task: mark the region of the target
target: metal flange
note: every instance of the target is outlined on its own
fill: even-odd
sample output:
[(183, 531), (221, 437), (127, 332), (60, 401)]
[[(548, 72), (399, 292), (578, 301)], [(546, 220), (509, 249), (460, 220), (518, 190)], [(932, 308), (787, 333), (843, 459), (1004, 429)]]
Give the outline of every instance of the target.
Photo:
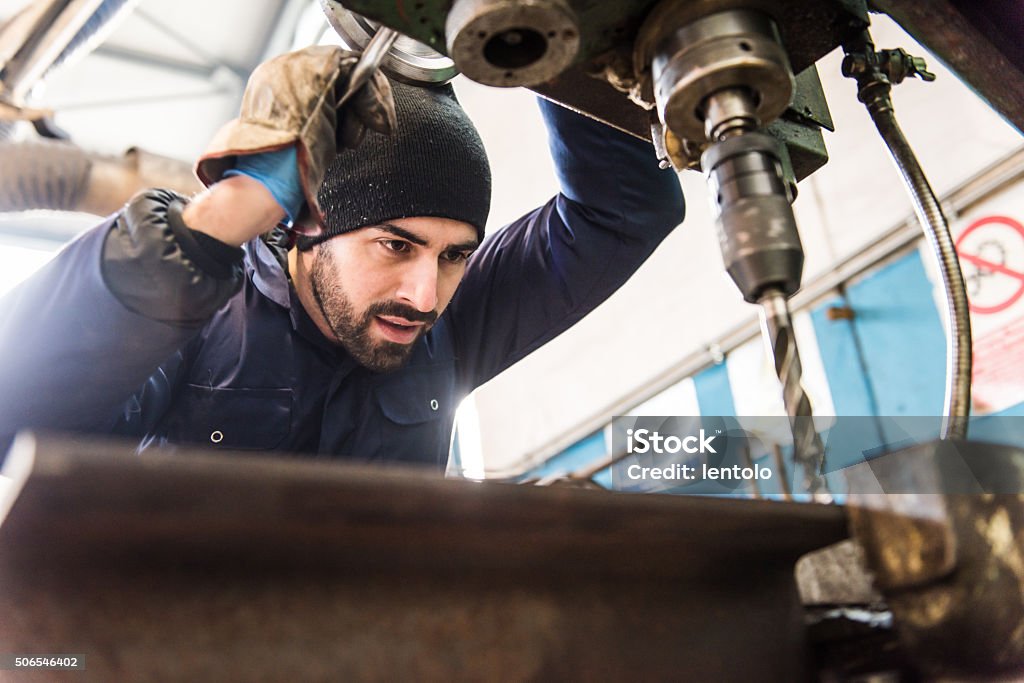
[(705, 102), (709, 95), (728, 88), (742, 88), (750, 92), (754, 105), (754, 114), (761, 125), (776, 119), (789, 104), (794, 88), (794, 81), (786, 53), (780, 42), (774, 22), (766, 15), (754, 11), (731, 10), (704, 17), (664, 35), (657, 47), (652, 62), (653, 89), (660, 117), (677, 136), (693, 140), (703, 139), (705, 135)]
[(576, 15), (566, 2), (558, 0), (456, 0), (446, 20), (446, 36), (448, 52), (460, 70), (472, 80), (492, 86), (530, 86), (540, 84), (558, 75), (573, 62), (579, 49), (580, 35)]

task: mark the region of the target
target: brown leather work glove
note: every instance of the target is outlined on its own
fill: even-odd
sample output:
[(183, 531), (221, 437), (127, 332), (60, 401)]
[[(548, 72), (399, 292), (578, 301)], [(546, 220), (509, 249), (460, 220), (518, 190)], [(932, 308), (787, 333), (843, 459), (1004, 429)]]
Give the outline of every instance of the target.
[(345, 91), (351, 69), (357, 63), (359, 55), (335, 46), (314, 46), (276, 57), (260, 65), (251, 75), (244, 93), (239, 116), (220, 129), (196, 165), (196, 175), (207, 187), (219, 181), (227, 171), (235, 167), (237, 156), (274, 151), (295, 143), (300, 176), (306, 201), (318, 224), (325, 222), (317, 199), (318, 190), (328, 167), (340, 147), (357, 147), (367, 128), (389, 135), (397, 125), (390, 84), (379, 70), (338, 112), (336, 105)]

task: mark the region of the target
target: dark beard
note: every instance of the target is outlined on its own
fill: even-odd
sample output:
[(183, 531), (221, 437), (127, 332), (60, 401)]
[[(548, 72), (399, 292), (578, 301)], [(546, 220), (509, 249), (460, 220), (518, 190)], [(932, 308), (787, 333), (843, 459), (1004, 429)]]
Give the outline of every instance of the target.
[(328, 249), (318, 246), (318, 252), (310, 271), (311, 293), (337, 342), (360, 364), (375, 372), (391, 372), (407, 364), (416, 342), (405, 345), (384, 340), (376, 342), (370, 337), (370, 326), (377, 315), (398, 316), (410, 321), (422, 321), (428, 323), (423, 329), (422, 335), (436, 319), (436, 312), (422, 313), (411, 307), (390, 301), (371, 304), (361, 316), (356, 313), (354, 307), (337, 280), (336, 271), (333, 267), (333, 256)]

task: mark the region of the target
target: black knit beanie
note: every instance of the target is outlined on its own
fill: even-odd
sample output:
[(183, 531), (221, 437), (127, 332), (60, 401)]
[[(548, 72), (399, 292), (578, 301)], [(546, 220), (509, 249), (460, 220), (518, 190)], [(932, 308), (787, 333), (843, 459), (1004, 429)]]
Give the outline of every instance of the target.
[(419, 217), (441, 217), (466, 222), (473, 226), (482, 241), (490, 204), (491, 176), (486, 153), (478, 132), (458, 102), (450, 85), (435, 87), (412, 86), (391, 80), (397, 115), (397, 130), (388, 136), (369, 130), (357, 149), (343, 149), (329, 167), (318, 195), (326, 222), (320, 234), (299, 237), (296, 244), (300, 250), (307, 250), (316, 244), (337, 235), (398, 218)]

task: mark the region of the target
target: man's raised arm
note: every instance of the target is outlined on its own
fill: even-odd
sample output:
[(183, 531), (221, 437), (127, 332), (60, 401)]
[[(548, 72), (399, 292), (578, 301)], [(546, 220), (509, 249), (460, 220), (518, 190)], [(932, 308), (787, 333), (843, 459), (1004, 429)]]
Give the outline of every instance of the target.
[(472, 390), (573, 325), (615, 292), (683, 219), (684, 203), (676, 172), (660, 168), (652, 145), (543, 100), (540, 105), (549, 131), (549, 143), (561, 187), (560, 195), (490, 238), (474, 256), (450, 310), (460, 364), (460, 379), (464, 390)]

